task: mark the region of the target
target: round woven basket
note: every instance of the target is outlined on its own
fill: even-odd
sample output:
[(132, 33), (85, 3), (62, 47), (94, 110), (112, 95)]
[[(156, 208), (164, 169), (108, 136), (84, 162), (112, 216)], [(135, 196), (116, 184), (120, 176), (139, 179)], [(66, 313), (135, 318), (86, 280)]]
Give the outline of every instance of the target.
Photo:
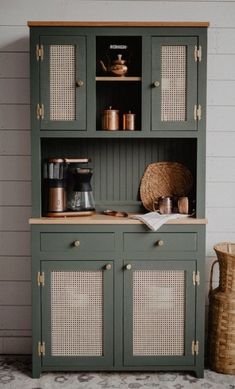
[(156, 162), (148, 165), (141, 180), (140, 189), (140, 194), (141, 200), (145, 208), (150, 211), (154, 211), (153, 203), (158, 200), (162, 196), (185, 196), (189, 194), (192, 189), (193, 185), (193, 178), (191, 173), (189, 169), (183, 165), (179, 163), (175, 162)]
[[(235, 244), (224, 242), (217, 244), (214, 248), (218, 259), (212, 263), (210, 280), (209, 301), (209, 326), (208, 330), (209, 340), (209, 361), (212, 369), (220, 373), (231, 374), (235, 374)], [(213, 290), (212, 286), (213, 278), (213, 273), (214, 265), (219, 261), (220, 276), (219, 285), (220, 286)]]

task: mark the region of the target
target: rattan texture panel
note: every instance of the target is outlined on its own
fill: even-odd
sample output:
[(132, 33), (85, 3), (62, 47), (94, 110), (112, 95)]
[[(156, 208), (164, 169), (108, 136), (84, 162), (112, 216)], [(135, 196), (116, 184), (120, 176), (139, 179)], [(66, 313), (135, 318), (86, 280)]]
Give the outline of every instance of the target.
[(72, 45), (51, 45), (50, 48), (50, 120), (59, 121), (71, 121), (76, 119), (76, 97), (75, 74), (75, 47)]
[(185, 276), (184, 271), (152, 270), (141, 271), (133, 271), (133, 356), (163, 356), (161, 355), (177, 356), (184, 355), (184, 331), (185, 309)]
[(103, 271), (82, 271), (53, 271), (51, 274), (51, 352), (53, 356), (103, 356)]
[(186, 121), (186, 103), (187, 61), (187, 57), (186, 46), (162, 46), (161, 51), (161, 121)]

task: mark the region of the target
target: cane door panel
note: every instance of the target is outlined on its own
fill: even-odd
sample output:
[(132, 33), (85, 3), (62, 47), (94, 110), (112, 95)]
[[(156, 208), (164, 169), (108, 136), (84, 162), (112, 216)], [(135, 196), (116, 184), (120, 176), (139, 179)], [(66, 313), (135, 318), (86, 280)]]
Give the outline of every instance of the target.
[(43, 365), (47, 365), (54, 366), (78, 364), (78, 366), (83, 366), (88, 365), (92, 366), (112, 365), (113, 357), (113, 267), (112, 262), (96, 261), (68, 261), (64, 262), (60, 261), (43, 261), (41, 269), (45, 277), (45, 284), (42, 288), (42, 341), (45, 342), (45, 354), (42, 359)]
[(191, 351), (192, 343), (195, 333), (195, 285), (193, 285), (192, 276), (195, 269), (195, 261), (131, 261), (125, 263), (124, 270), (124, 362), (126, 366), (150, 365), (178, 365), (182, 364), (189, 365), (193, 364), (194, 358)]
[(58, 130), (86, 130), (86, 38), (82, 36), (74, 37), (46, 37), (42, 36), (40, 40), (41, 47), (43, 47), (43, 59), (40, 60), (40, 104), (43, 105), (43, 114), (40, 119), (40, 128), (47, 130), (53, 129)]
[(195, 47), (197, 47), (197, 38), (191, 37), (166, 37), (168, 38), (153, 37), (152, 42), (152, 130), (161, 130), (165, 129), (172, 130), (197, 130), (197, 122), (195, 117), (195, 108), (197, 104), (197, 63), (194, 57)]

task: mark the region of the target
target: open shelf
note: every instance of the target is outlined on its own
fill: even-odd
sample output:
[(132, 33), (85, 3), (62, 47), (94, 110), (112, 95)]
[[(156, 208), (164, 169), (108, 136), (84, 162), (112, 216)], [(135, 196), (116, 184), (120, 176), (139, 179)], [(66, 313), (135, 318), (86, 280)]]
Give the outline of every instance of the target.
[[(96, 138), (90, 139), (77, 139), (49, 138), (41, 139), (42, 163), (52, 156), (59, 158), (75, 158), (88, 157), (92, 159), (89, 165), (93, 170), (93, 174), (91, 183), (97, 209), (120, 209), (129, 212), (145, 212), (141, 205), (139, 189), (141, 179), (148, 164), (156, 162), (177, 162), (182, 164), (189, 169), (193, 177), (193, 188), (190, 194), (190, 201), (196, 201), (197, 181), (196, 183), (197, 171), (196, 167), (197, 139), (182, 138), (162, 139), (157, 138), (153, 139), (138, 139), (122, 138), (118, 139), (110, 138)], [(43, 216), (47, 214), (45, 205), (47, 199), (45, 183), (42, 178), (43, 185), (42, 189), (43, 207), (44, 211)]]

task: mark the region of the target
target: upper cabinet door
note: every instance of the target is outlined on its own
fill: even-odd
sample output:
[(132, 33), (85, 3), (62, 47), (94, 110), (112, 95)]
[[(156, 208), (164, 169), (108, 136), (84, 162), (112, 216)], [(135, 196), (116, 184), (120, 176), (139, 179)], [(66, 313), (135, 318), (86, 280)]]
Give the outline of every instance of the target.
[(40, 61), (40, 105), (42, 108), (42, 113), (39, 118), (40, 122), (40, 128), (43, 130), (86, 130), (86, 38), (82, 36), (75, 37), (55, 36), (42, 36), (40, 40), (40, 44), (43, 49), (43, 57)]
[(194, 114), (197, 113), (197, 58), (195, 61), (195, 47), (197, 48), (197, 37), (152, 37), (152, 108), (151, 106), (152, 117), (151, 130), (197, 130), (197, 118)]

